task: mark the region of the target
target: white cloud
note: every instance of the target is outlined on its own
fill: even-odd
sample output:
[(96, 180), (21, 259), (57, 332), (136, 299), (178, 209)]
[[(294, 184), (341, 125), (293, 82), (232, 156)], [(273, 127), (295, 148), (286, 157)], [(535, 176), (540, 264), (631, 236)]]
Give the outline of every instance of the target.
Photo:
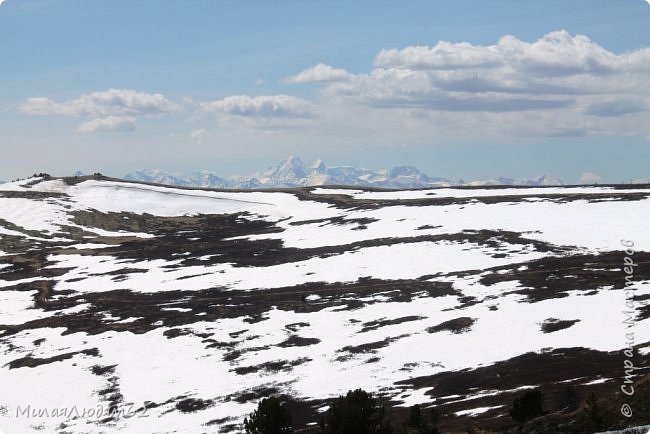
[[(375, 58), (376, 69), (367, 74), (358, 75), (348, 82), (330, 84), (326, 90), (325, 95), (353, 98), (370, 105), (382, 107), (415, 107), (444, 111), (486, 111), (491, 112), (558, 109), (599, 101), (580, 101), (581, 96), (609, 96), (610, 100), (624, 97), (630, 99), (628, 94), (638, 92), (635, 88), (650, 70), (650, 49), (617, 55), (606, 50), (582, 35), (572, 36), (564, 30), (548, 34), (533, 43), (523, 42), (512, 36), (504, 36), (493, 46), (476, 46), (465, 42), (459, 43), (440, 42), (432, 47), (420, 46), (383, 50)], [(619, 104), (614, 100), (615, 110), (634, 110), (644, 104)], [(609, 111), (596, 105), (589, 111), (592, 115)]]
[(20, 111), (24, 113), (36, 115), (64, 114), (67, 114), (61, 104), (58, 104), (51, 100), (47, 98), (41, 97), (33, 97), (35, 98), (30, 98), (20, 107)]
[(512, 72), (528, 72), (534, 75), (547, 77), (551, 76), (610, 72), (615, 69), (625, 56), (618, 56), (601, 47), (582, 34), (574, 36), (563, 30), (549, 33), (531, 44), (510, 35), (503, 36), (496, 45), (486, 46), (473, 45), (466, 42), (459, 43), (439, 42), (433, 47), (421, 46), (409, 47), (399, 50), (395, 49), (383, 50), (375, 57), (375, 65), (379, 67), (436, 70), (452, 70), (472, 68), (508, 70)]
[(375, 66), (388, 68), (425, 69), (448, 69), (493, 66), (499, 65), (500, 59), (494, 47), (488, 47), (474, 46), (466, 42), (454, 43), (440, 41), (434, 47), (422, 46), (413, 46), (402, 49), (382, 49), (375, 58)]
[(30, 98), (20, 107), (21, 111), (28, 114), (41, 115), (88, 116), (102, 117), (107, 116), (141, 116), (163, 114), (175, 110), (178, 106), (159, 93), (152, 94), (128, 89), (109, 89), (105, 91), (100, 91), (82, 95), (76, 99), (59, 103), (45, 97)]
[(202, 144), (206, 140), (209, 135), (209, 133), (204, 129), (199, 129), (191, 132), (190, 137), (194, 142), (198, 144)]
[(313, 106), (307, 101), (291, 96), (286, 95), (258, 96), (253, 97), (245, 95), (232, 96), (216, 101), (201, 103), (200, 106), (203, 111), (220, 116), (248, 117), (255, 118), (307, 118), (313, 116)]
[[(225, 134), (247, 130), (266, 134), (359, 135), (372, 142), (419, 143), (436, 138), (475, 136), (476, 131), (492, 139), (505, 137), (650, 135), (650, 88), (646, 82), (650, 72), (650, 47), (623, 53), (610, 52), (585, 36), (556, 30), (530, 43), (506, 34), (491, 45), (476, 45), (466, 42), (439, 42), (433, 45), (380, 50), (374, 58), (374, 66), (364, 73), (354, 74), (342, 69), (319, 63), (286, 79), (287, 83), (323, 83), (318, 101), (311, 102), (291, 95), (235, 95), (214, 101), (196, 102), (189, 97), (178, 103), (194, 110), (192, 116), (214, 114)], [(82, 95), (75, 99), (59, 101), (41, 97), (28, 99), (20, 109), (27, 114), (87, 117), (87, 122), (79, 130), (132, 129), (138, 118), (179, 112), (179, 106), (162, 95), (123, 89), (111, 89)], [(121, 127), (109, 125), (111, 118), (133, 118), (132, 123), (122, 122)], [(204, 133), (192, 132), (189, 136), (198, 143), (208, 138)]]
[(202, 112), (215, 114), (224, 126), (299, 134), (356, 134), (360, 131), (373, 142), (420, 143), (436, 138), (467, 138), (479, 131), (488, 139), (508, 137), (562, 137), (583, 136), (650, 135), (650, 87), (646, 84), (650, 71), (650, 48), (620, 53), (611, 52), (583, 35), (574, 35), (562, 30), (549, 33), (530, 43), (509, 35), (503, 36), (492, 45), (476, 45), (466, 42), (439, 42), (433, 45), (381, 50), (374, 58), (374, 66), (368, 72), (355, 74), (320, 63), (286, 79), (288, 83), (323, 83), (318, 105), (292, 96), (235, 96), (200, 104)]
[(592, 172), (586, 172), (581, 175), (579, 182), (581, 184), (596, 184), (602, 182), (602, 177)]
[(132, 117), (123, 117), (107, 116), (109, 117), (94, 119), (84, 123), (76, 130), (79, 132), (127, 132), (135, 130), (136, 126), (136, 119)]
[(348, 81), (354, 76), (344, 69), (334, 68), (328, 65), (321, 63), (318, 64), (284, 80), (286, 83), (300, 83), (323, 82)]
[(75, 117), (92, 117), (93, 119), (84, 123), (78, 127), (77, 132), (120, 131), (133, 131), (138, 117), (159, 115), (166, 114), (178, 109), (178, 105), (169, 100), (163, 95), (159, 93), (152, 94), (128, 89), (109, 89), (105, 91), (100, 91), (82, 95), (76, 99), (60, 102), (56, 102), (48, 98), (42, 97), (29, 98), (19, 109), (24, 113), (34, 115), (57, 115)]
[(357, 112), (361, 106), (384, 111), (384, 118), (402, 116), (425, 120), (437, 129), (455, 130), (477, 128), (500, 135), (568, 136), (587, 135), (648, 134), (650, 130), (647, 118), (650, 108), (650, 89), (647, 85), (647, 78), (650, 74), (650, 47), (618, 54), (608, 51), (584, 35), (572, 35), (565, 31), (554, 31), (533, 42), (526, 42), (509, 35), (503, 36), (494, 45), (484, 46), (467, 43), (439, 42), (432, 46), (418, 46), (381, 50), (374, 59), (375, 68), (365, 73), (352, 75), (344, 81), (329, 82), (324, 85), (322, 106), (334, 104)]

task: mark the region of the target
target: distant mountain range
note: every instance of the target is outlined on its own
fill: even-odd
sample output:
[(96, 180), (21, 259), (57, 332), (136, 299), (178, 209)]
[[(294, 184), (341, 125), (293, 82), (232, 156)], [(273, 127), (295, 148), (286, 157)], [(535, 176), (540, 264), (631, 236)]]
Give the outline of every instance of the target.
[(390, 169), (372, 170), (350, 166), (329, 167), (320, 159), (307, 166), (299, 157), (291, 156), (280, 164), (265, 171), (248, 176), (232, 177), (222, 177), (208, 171), (195, 172), (188, 175), (173, 174), (159, 170), (142, 170), (125, 174), (124, 179), (133, 181), (155, 183), (175, 186), (247, 189), (334, 185), (364, 186), (402, 189), (467, 185), (476, 186), (502, 185), (525, 186), (542, 186), (563, 185), (562, 180), (544, 175), (530, 179), (520, 178), (516, 179), (501, 177), (495, 179), (474, 181), (454, 180), (426, 175), (413, 166), (397, 166)]

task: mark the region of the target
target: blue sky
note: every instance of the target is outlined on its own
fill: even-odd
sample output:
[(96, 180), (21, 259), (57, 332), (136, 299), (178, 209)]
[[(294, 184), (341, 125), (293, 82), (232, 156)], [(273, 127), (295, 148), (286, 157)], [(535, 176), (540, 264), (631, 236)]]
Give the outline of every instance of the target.
[(449, 1), (395, 2), (237, 1), (5, 0), (0, 8), (0, 179), (9, 179), (44, 170), (56, 174), (98, 170), (116, 176), (144, 167), (184, 172), (207, 169), (226, 175), (246, 174), (269, 166), (293, 153), (306, 160), (322, 158), (330, 165), (351, 164), (377, 168), (409, 163), (434, 176), (469, 179), (530, 176), (546, 173), (574, 183), (587, 171), (607, 182), (650, 177), (650, 30), (650, 5), (643, 0), (597, 1)]

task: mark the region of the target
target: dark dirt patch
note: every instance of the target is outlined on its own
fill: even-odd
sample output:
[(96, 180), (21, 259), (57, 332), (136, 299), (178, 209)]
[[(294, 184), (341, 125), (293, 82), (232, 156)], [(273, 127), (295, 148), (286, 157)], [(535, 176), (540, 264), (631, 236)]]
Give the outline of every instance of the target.
[(188, 398), (180, 401), (176, 403), (175, 408), (180, 411), (184, 413), (190, 413), (198, 411), (203, 410), (213, 405), (213, 401), (211, 400), (196, 399), (192, 398)]
[(319, 224), (319, 226), (334, 225), (340, 226), (349, 225), (357, 225), (357, 229), (360, 227), (366, 228), (368, 224), (379, 221), (378, 219), (372, 218), (346, 218), (342, 216), (332, 217), (328, 218), (307, 220), (290, 222), (289, 224), (293, 226), (297, 226), (311, 224)]
[[(532, 420), (521, 427), (514, 428), (509, 432), (513, 434), (536, 433), (563, 434), (578, 434), (604, 431), (631, 434), (644, 434), (648, 429), (626, 429), (629, 427), (646, 425), (650, 424), (650, 376), (637, 381), (635, 385), (635, 392), (633, 396), (628, 396), (618, 391), (608, 394), (594, 395), (595, 401), (595, 406), (588, 406), (584, 399), (575, 411), (569, 411), (553, 412)], [(629, 418), (622, 415), (621, 408), (625, 403), (635, 410)], [(589, 409), (598, 408), (597, 413)]]
[(225, 354), (222, 359), (227, 362), (235, 360), (239, 358), (242, 354), (242, 352), (240, 351), (232, 351)]
[(277, 345), (280, 347), (300, 347), (314, 345), (319, 343), (321, 339), (313, 338), (306, 338), (294, 335), (292, 335), (286, 340)]
[[(45, 234), (41, 232), (34, 230), (29, 230), (23, 227), (3, 219), (0, 219), (0, 226), (10, 230), (19, 232), (28, 236), (48, 239), (53, 237), (49, 234)], [(12, 240), (18, 241), (24, 238), (20, 236), (15, 236), (3, 234), (0, 234), (0, 241), (2, 241), (3, 248), (5, 245), (9, 246)], [(29, 242), (23, 241), (28, 245), (29, 245)], [(5, 192), (8, 193), (14, 193), (12, 192)]]
[(650, 305), (644, 305), (637, 308), (637, 315), (635, 320), (638, 322), (650, 318)]
[[(205, 215), (189, 217), (160, 217), (127, 213), (100, 213), (96, 211), (80, 211), (73, 213), (75, 222), (84, 226), (116, 231), (145, 232), (155, 234), (154, 238), (133, 238), (121, 241), (119, 245), (102, 249), (102, 253), (124, 260), (150, 259), (183, 260), (177, 264), (172, 264), (169, 268), (179, 268), (187, 266), (227, 263), (237, 267), (255, 266), (259, 267), (304, 261), (312, 258), (338, 255), (363, 248), (422, 242), (457, 242), (502, 249), (511, 244), (534, 247), (538, 250), (560, 252), (565, 250), (546, 243), (526, 238), (520, 233), (504, 231), (465, 231), (454, 234), (424, 235), (409, 237), (381, 238), (340, 245), (301, 249), (285, 247), (280, 239), (263, 239), (249, 240), (247, 236), (278, 233), (285, 230), (274, 223), (261, 220), (250, 220), (251, 216), (245, 213), (222, 215)], [(375, 220), (367, 218), (348, 219), (338, 218), (322, 219), (329, 224), (356, 224), (360, 230)], [(183, 259), (178, 256), (179, 252), (188, 253)], [(79, 255), (95, 253), (79, 251)], [(311, 220), (306, 223), (322, 222), (320, 220)]]
[(360, 331), (361, 333), (370, 331), (375, 330), (381, 327), (400, 324), (406, 322), (421, 320), (427, 318), (420, 316), (407, 316), (389, 320), (385, 319), (375, 320), (363, 323), (363, 327)]
[[(380, 292), (392, 301), (406, 302), (418, 297), (438, 297), (448, 295), (459, 295), (450, 282), (434, 282), (415, 280), (399, 280), (361, 279), (355, 283), (315, 283), (267, 290), (245, 291), (234, 291), (217, 288), (199, 291), (167, 291), (143, 293), (126, 290), (64, 294), (46, 300), (43, 307), (49, 310), (61, 310), (84, 304), (90, 305), (81, 312), (57, 315), (30, 321), (17, 325), (0, 325), (0, 337), (5, 337), (25, 330), (46, 327), (66, 327), (65, 334), (79, 332), (97, 334), (109, 331), (129, 331), (133, 333), (145, 333), (162, 326), (172, 328), (185, 327), (194, 323), (229, 318), (247, 317), (251, 322), (265, 321), (265, 313), (275, 307), (282, 310), (301, 312), (314, 312), (331, 307), (349, 308), (379, 302), (371, 299), (360, 303), (359, 298), (366, 298)], [(323, 298), (315, 302), (303, 302), (301, 295), (317, 293)], [(171, 305), (185, 311), (171, 311), (164, 309)], [(106, 314), (115, 317), (113, 321), (106, 321)], [(138, 318), (130, 322), (119, 322), (130, 318)]]
[(310, 326), (310, 324), (306, 322), (297, 322), (299, 323), (294, 323), (285, 325), (285, 329), (286, 328), (291, 331), (294, 332), (298, 331), (301, 328)]
[(148, 269), (134, 268), (120, 268), (122, 269), (114, 270), (109, 272), (96, 274), (89, 274), (89, 276), (93, 276), (114, 275), (122, 275), (138, 273), (145, 273), (149, 271)]
[(243, 329), (245, 330), (236, 331), (238, 332), (233, 332), (229, 333), (229, 336), (232, 338), (236, 338), (240, 336), (244, 333), (248, 331), (248, 329)]
[(12, 281), (30, 278), (41, 278), (45, 279), (62, 276), (72, 269), (68, 268), (43, 268), (47, 265), (52, 265), (47, 260), (47, 251), (40, 251), (38, 252), (31, 252), (19, 255), (16, 255), (0, 259), (1, 264), (9, 264), (12, 266), (0, 269), (0, 277), (6, 281)]
[(232, 370), (239, 375), (246, 375), (252, 373), (256, 373), (260, 371), (274, 372), (285, 371), (290, 371), (294, 367), (304, 363), (313, 360), (305, 357), (290, 361), (286, 360), (273, 361), (264, 363), (259, 365), (251, 366), (238, 367)]
[[(205, 423), (205, 426), (221, 425), (219, 432), (225, 433), (234, 431), (236, 428), (240, 428), (240, 424), (236, 422), (238, 422), (238, 418), (232, 417), (225, 417), (211, 420)], [(227, 422), (235, 422), (234, 424), (228, 425)], [(230, 425), (232, 428), (230, 431), (228, 428)]]
[[(587, 292), (610, 286), (616, 289), (622, 289), (626, 286), (621, 270), (625, 253), (621, 251), (613, 251), (596, 255), (566, 254), (558, 257), (552, 256), (539, 259), (520, 264), (491, 268), (486, 276), (482, 277), (480, 281), (482, 285), (490, 285), (500, 282), (518, 282), (525, 288), (513, 292), (525, 295), (530, 303), (553, 298), (567, 297), (569, 291), (578, 291)], [(650, 252), (636, 252), (634, 259), (639, 266), (635, 270), (634, 281), (641, 281), (650, 280)], [(522, 265), (526, 266), (526, 270), (517, 270)]]
[(239, 394), (235, 395), (231, 397), (229, 396), (225, 398), (227, 399), (233, 398), (236, 402), (243, 403), (277, 394), (280, 391), (276, 388), (263, 387), (259, 387), (252, 390)]
[(53, 363), (73, 358), (75, 356), (81, 354), (89, 356), (98, 357), (100, 351), (96, 348), (73, 352), (70, 352), (46, 358), (39, 358), (30, 356), (26, 356), (12, 361), (8, 363), (9, 369), (14, 369), (27, 367), (31, 368)]
[(91, 372), (95, 375), (101, 376), (109, 374), (113, 374), (117, 365), (104, 366), (100, 365), (95, 365), (91, 367)]
[(374, 353), (377, 349), (383, 348), (400, 339), (409, 336), (408, 334), (392, 337), (388, 337), (382, 340), (363, 344), (354, 346), (346, 346), (337, 351), (339, 352), (346, 352), (352, 354), (357, 354)]
[(169, 339), (171, 339), (184, 335), (192, 334), (192, 331), (188, 329), (174, 328), (170, 329), (163, 332), (163, 336), (165, 336)]
[(58, 192), (49, 192), (30, 190), (31, 191), (17, 190), (11, 191), (0, 191), (0, 198), (15, 198), (24, 199), (41, 200), (55, 198), (61, 198), (70, 197), (67, 194)]
[(471, 328), (476, 321), (477, 320), (469, 317), (460, 317), (458, 318), (443, 322), (435, 326), (430, 327), (425, 330), (429, 333), (435, 333), (444, 331), (448, 331), (452, 333), (457, 334), (468, 332), (472, 329)]
[(544, 321), (540, 326), (543, 333), (550, 333), (562, 330), (570, 327), (580, 321), (579, 319), (571, 320), (561, 320), (554, 318), (549, 318)]
[[(295, 189), (291, 191), (300, 199), (327, 203), (342, 209), (376, 209), (389, 206), (427, 206), (466, 205), (474, 203), (492, 204), (503, 203), (512, 203), (512, 204), (543, 200), (556, 203), (566, 203), (581, 200), (592, 202), (613, 201), (639, 201), (650, 197), (650, 192), (641, 192), (621, 194), (621, 191), (580, 193), (559, 193), (555, 192), (546, 194), (499, 195), (499, 190), (505, 188), (514, 188), (511, 186), (499, 186), (499, 188), (494, 188), (495, 194), (491, 196), (449, 197), (437, 197), (413, 199), (357, 199), (349, 195), (339, 194), (313, 194), (309, 190)], [(457, 187), (463, 190), (486, 190), (485, 186), (479, 187)], [(523, 192), (528, 187), (519, 187)]]
[(423, 230), (436, 229), (442, 227), (441, 225), (432, 225), (426, 224), (428, 225), (423, 225), (416, 228), (416, 230)]
[[(563, 410), (566, 405), (564, 398), (566, 387), (570, 384), (575, 390), (580, 401), (592, 392), (599, 396), (612, 396), (619, 390), (620, 382), (616, 381), (589, 385), (584, 384), (592, 380), (602, 378), (620, 378), (623, 374), (621, 356), (619, 352), (603, 352), (582, 348), (562, 348), (539, 353), (528, 353), (505, 361), (482, 367), (442, 373), (398, 382), (397, 384), (408, 384), (414, 388), (435, 387), (427, 394), (437, 399), (437, 409), (442, 414), (440, 428), (444, 431), (463, 431), (470, 427), (501, 432), (507, 428), (513, 427), (514, 423), (507, 413), (512, 404), (513, 399), (522, 392), (514, 390), (523, 386), (534, 386), (540, 388), (544, 395), (544, 409), (550, 412)], [(470, 408), (493, 406), (503, 405), (501, 411), (486, 413), (473, 417), (457, 417), (452, 413)], [(489, 390), (510, 391), (462, 402), (457, 401), (471, 394)], [(645, 376), (650, 368), (647, 360), (641, 360), (637, 372), (638, 379)], [(441, 398), (460, 394), (460, 398)]]

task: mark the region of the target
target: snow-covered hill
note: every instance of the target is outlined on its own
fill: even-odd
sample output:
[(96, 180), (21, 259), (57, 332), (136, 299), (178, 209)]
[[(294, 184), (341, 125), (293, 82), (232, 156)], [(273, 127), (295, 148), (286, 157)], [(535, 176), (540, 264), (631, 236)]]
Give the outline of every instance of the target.
[(292, 156), (280, 164), (265, 171), (248, 176), (224, 178), (207, 171), (186, 175), (172, 174), (159, 170), (145, 170), (128, 173), (123, 178), (127, 180), (156, 183), (175, 186), (251, 189), (333, 185), (344, 185), (404, 189), (462, 185), (474, 185), (550, 186), (563, 184), (561, 180), (544, 175), (529, 179), (520, 179), (500, 178), (489, 180), (464, 182), (463, 180), (455, 181), (445, 178), (430, 177), (412, 166), (398, 166), (388, 170), (377, 171), (349, 166), (329, 167), (320, 159), (307, 166), (299, 158)]
[[(9, 433), (48, 432), (234, 432), (263, 395), (283, 394), (303, 409), (295, 423), (303, 428), (314, 426), (329, 398), (358, 387), (384, 395), (396, 412), (415, 403), (438, 408), (443, 426), (503, 426), (512, 398), (523, 390), (541, 386), (549, 398), (547, 409), (561, 406), (560, 391), (569, 384), (581, 393), (618, 391), (627, 327), (620, 312), (633, 309), (636, 374), (645, 375), (650, 344), (650, 270), (650, 238), (645, 217), (650, 213), (650, 189), (627, 187), (446, 188), (381, 192), (359, 189), (303, 188), (290, 191), (229, 192), (167, 187), (90, 177), (61, 179), (37, 178), (0, 185), (0, 409), (0, 429)], [(633, 300), (626, 291), (623, 266), (627, 252), (620, 239), (634, 242)], [(313, 172), (291, 165), (269, 171), (260, 180), (303, 178)], [(421, 176), (411, 169), (399, 169), (391, 178)]]

